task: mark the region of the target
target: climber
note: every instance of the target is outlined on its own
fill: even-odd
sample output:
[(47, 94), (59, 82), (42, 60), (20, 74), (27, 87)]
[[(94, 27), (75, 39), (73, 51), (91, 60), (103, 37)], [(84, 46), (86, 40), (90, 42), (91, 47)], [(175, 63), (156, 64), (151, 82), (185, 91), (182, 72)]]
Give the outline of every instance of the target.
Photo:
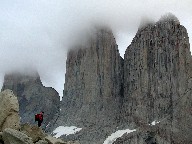
[(42, 121), (43, 123), (43, 116), (44, 112), (42, 112), (44, 111), (40, 112), (40, 114), (36, 114), (35, 117), (35, 121), (38, 121), (38, 125), (40, 128)]

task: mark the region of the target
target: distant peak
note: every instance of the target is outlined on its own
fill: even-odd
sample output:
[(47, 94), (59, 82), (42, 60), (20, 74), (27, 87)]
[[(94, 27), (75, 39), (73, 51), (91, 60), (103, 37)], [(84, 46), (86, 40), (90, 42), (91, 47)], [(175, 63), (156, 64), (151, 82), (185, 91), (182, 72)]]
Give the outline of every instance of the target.
[(180, 24), (179, 20), (175, 15), (171, 13), (168, 13), (162, 16), (161, 17), (158, 22), (166, 22), (173, 21)]
[(105, 34), (113, 36), (113, 33), (111, 28), (107, 26), (103, 25), (94, 25), (91, 30), (90, 32), (89, 30), (89, 38), (95, 38), (93, 37), (97, 36), (101, 34)]
[(76, 43), (74, 43), (70, 46), (70, 50), (69, 51), (73, 50), (74, 49), (84, 48), (89, 47), (90, 44), (94, 41), (99, 38), (109, 38), (109, 37), (114, 39), (115, 41), (115, 39), (112, 29), (110, 27), (103, 25), (92, 25), (92, 27), (88, 29), (88, 30), (83, 33), (82, 34), (80, 38), (79, 36), (79, 39), (74, 42)]
[(4, 82), (7, 81), (9, 82), (10, 80), (13, 81), (20, 81), (24, 82), (35, 81), (38, 83), (41, 83), (40, 77), (37, 71), (33, 70), (29, 71), (14, 71), (6, 73), (4, 77)]
[(136, 33), (138, 33), (146, 28), (150, 28), (155, 26), (156, 27), (158, 25), (163, 25), (167, 23), (171, 24), (172, 25), (178, 25), (178, 24), (180, 25), (179, 19), (173, 14), (172, 13), (168, 13), (162, 16), (161, 17), (159, 20), (160, 21), (154, 22), (153, 20), (146, 17), (145, 17), (141, 20), (139, 28), (138, 27), (138, 32)]
[(7, 76), (21, 77), (30, 77), (39, 78), (40, 77), (38, 72), (36, 71), (14, 71), (6, 73)]
[(111, 28), (110, 28), (106, 26), (95, 26), (95, 30), (98, 31), (110, 33), (112, 33), (112, 32)]
[(148, 17), (142, 17), (142, 18), (140, 22), (139, 29), (142, 29), (150, 25), (154, 25), (155, 24), (154, 20), (153, 20)]

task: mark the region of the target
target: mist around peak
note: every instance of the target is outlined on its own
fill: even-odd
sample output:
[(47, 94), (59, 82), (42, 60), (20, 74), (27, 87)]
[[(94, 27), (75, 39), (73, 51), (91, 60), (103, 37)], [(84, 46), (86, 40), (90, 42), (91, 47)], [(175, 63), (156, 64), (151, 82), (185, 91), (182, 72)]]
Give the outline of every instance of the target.
[(180, 22), (178, 18), (173, 14), (169, 12), (170, 13), (167, 13), (161, 16), (161, 19), (160, 17), (159, 22), (173, 21), (178, 22), (176, 23), (180, 24)]
[[(177, 16), (181, 23), (183, 25), (188, 29), (189, 37), (192, 37), (191, 19), (192, 7), (192, 2), (188, 0), (183, 1), (173, 0), (168, 1), (164, 0), (159, 0), (153, 1), (147, 0), (136, 0), (134, 1), (130, 0), (112, 1), (108, 0), (104, 1), (99, 0), (87, 1), (89, 0), (78, 1), (67, 1), (59, 0), (55, 1), (35, 0), (30, 0), (26, 1), (22, 0), (8, 0), (0, 2), (0, 80), (1, 86), (3, 82), (3, 77), (5, 73), (12, 71), (23, 69), (26, 67), (34, 67), (39, 73), (44, 85), (54, 87), (62, 96), (64, 84), (66, 56), (70, 48), (79, 43), (84, 43), (89, 35), (85, 34), (91, 32), (93, 25), (106, 26), (111, 28), (116, 39), (121, 56), (124, 55), (125, 50), (132, 40), (137, 31), (143, 17), (148, 17), (150, 21), (156, 21), (163, 15), (168, 12), (170, 12)], [(149, 22), (146, 19), (142, 24), (143, 25)]]

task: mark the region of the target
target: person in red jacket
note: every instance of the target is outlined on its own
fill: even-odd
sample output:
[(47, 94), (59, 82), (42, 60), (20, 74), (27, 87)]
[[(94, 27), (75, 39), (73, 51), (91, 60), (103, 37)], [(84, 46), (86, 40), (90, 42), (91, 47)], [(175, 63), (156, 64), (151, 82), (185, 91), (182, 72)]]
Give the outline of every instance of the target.
[(40, 114), (36, 114), (35, 117), (35, 121), (38, 121), (38, 127), (40, 127), (42, 122), (43, 122), (43, 116), (44, 112), (40, 112)]

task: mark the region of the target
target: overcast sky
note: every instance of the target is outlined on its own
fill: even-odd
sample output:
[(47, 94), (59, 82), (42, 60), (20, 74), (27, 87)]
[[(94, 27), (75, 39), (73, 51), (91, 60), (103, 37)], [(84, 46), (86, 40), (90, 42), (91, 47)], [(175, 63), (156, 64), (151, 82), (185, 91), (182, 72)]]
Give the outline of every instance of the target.
[(41, 77), (41, 79), (44, 85), (55, 88), (61, 95), (64, 87), (66, 54), (71, 44), (75, 43), (82, 34), (94, 24), (107, 25), (111, 27), (114, 33), (122, 58), (126, 48), (130, 43), (136, 32), (140, 23), (141, 19), (145, 18), (157, 21), (163, 14), (170, 12), (177, 16), (181, 23), (183, 25), (187, 28), (190, 39), (190, 43), (192, 43), (192, 0), (109, 0), (74, 0), (76, 1), (68, 0), (0, 0), (0, 86), (2, 85), (4, 73), (14, 70), (24, 70), (28, 67), (33, 67), (37, 69)]

